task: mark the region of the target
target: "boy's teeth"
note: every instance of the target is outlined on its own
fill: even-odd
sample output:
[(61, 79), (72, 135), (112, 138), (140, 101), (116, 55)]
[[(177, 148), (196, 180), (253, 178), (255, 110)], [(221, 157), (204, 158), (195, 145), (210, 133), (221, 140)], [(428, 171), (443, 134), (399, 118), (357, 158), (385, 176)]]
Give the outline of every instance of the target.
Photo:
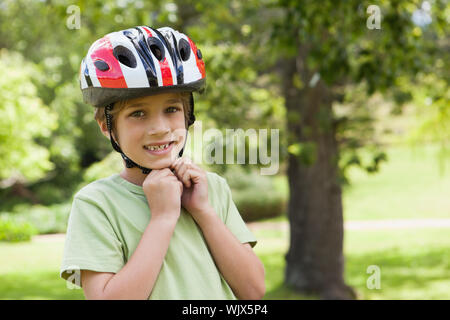
[(169, 144), (164, 144), (166, 145), (156, 146), (147, 146), (146, 148), (150, 150), (159, 150), (167, 148)]

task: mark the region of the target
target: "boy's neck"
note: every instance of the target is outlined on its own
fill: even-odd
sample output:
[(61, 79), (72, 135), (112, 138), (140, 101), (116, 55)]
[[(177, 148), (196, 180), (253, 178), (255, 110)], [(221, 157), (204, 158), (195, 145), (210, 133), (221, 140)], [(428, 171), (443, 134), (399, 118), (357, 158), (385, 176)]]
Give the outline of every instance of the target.
[(120, 174), (121, 177), (129, 182), (142, 187), (142, 185), (147, 175), (143, 174), (138, 168), (128, 169), (128, 168), (123, 170)]

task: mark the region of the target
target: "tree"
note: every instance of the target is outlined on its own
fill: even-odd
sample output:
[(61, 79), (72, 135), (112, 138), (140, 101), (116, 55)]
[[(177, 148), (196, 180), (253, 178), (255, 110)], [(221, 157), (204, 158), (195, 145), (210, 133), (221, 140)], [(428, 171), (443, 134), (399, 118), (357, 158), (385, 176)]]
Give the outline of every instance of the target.
[[(434, 1), (430, 9), (432, 24), (419, 26), (411, 17), (418, 10), (424, 10), (421, 1), (379, 1), (375, 11), (367, 12), (370, 1), (302, 1), (280, 0), (275, 1), (224, 1), (211, 3), (197, 2), (196, 6), (203, 13), (201, 35), (216, 45), (231, 42), (232, 54), (228, 56), (227, 68), (237, 72), (242, 65), (257, 72), (253, 82), (242, 86), (238, 93), (231, 92), (231, 96), (244, 95), (247, 88), (258, 86), (258, 81), (265, 75), (278, 74), (278, 91), (285, 101), (288, 142), (288, 174), (290, 198), (288, 208), (291, 238), (286, 260), (287, 264), (285, 283), (301, 293), (315, 294), (328, 299), (350, 299), (356, 296), (354, 290), (344, 283), (342, 182), (349, 165), (359, 165), (372, 173), (386, 157), (369, 135), (371, 123), (371, 112), (355, 104), (348, 114), (340, 115), (335, 105), (345, 102), (350, 90), (361, 90), (367, 98), (377, 92), (396, 102), (399, 107), (411, 98), (410, 85), (425, 74), (434, 72), (429, 67), (437, 58), (444, 65), (443, 70), (448, 70), (448, 60), (444, 63), (445, 45), (446, 24), (445, 15), (449, 8), (445, 1)], [(357, 150), (372, 144), (372, 164), (364, 165)], [(369, 18), (381, 21), (380, 29), (369, 28)], [(369, 16), (378, 13), (378, 17)]]
[[(25, 62), (21, 54), (9, 52), (3, 49), (0, 53), (0, 67), (2, 74), (0, 81), (0, 151), (1, 155), (0, 162), (0, 178), (3, 188), (19, 184), (29, 183), (37, 181), (53, 168), (53, 164), (49, 160), (49, 151), (35, 142), (38, 138), (50, 136), (52, 131), (57, 127), (57, 116), (46, 106), (42, 102), (38, 96), (36, 87), (30, 79), (36, 74), (36, 68), (33, 64)], [(27, 196), (26, 192), (22, 194)]]
[[(78, 72), (82, 58), (91, 44), (106, 33), (136, 25), (151, 24), (152, 10), (157, 10), (162, 5), (160, 1), (155, 1), (142, 3), (118, 2), (114, 0), (98, 1), (78, 1), (81, 25), (79, 29), (71, 29), (66, 26), (71, 14), (68, 8), (75, 3), (69, 0), (53, 1), (45, 1), (3, 0), (0, 5), (0, 47), (20, 53), (25, 61), (32, 62), (36, 67), (33, 82), (36, 92), (36, 96), (58, 116), (58, 127), (48, 135), (42, 136), (35, 142), (46, 152), (47, 162), (43, 162), (42, 166), (51, 163), (52, 170), (47, 170), (45, 175), (28, 186), (27, 194), (38, 193), (32, 197), (36, 202), (40, 192), (58, 194), (62, 196), (52, 198), (55, 202), (66, 201), (81, 181), (84, 170), (94, 163), (106, 157), (111, 150), (111, 146), (99, 131), (93, 115), (93, 107), (83, 103), (78, 81)], [(8, 192), (0, 189), (0, 194), (7, 196)], [(21, 146), (17, 145), (9, 145), (10, 149)], [(20, 71), (19, 64), (14, 67)], [(4, 187), (10, 186), (4, 182)]]
[[(343, 215), (339, 167), (341, 148), (349, 147), (339, 141), (340, 120), (348, 123), (356, 119), (337, 119), (332, 104), (339, 101), (342, 89), (364, 82), (368, 96), (377, 91), (396, 98), (408, 96), (397, 83), (403, 78), (413, 81), (420, 72), (427, 71), (425, 65), (437, 55), (442, 54), (437, 48), (437, 42), (416, 36), (421, 29), (411, 20), (413, 12), (420, 9), (420, 2), (402, 1), (386, 1), (378, 4), (382, 18), (380, 31), (366, 28), (368, 2), (352, 1), (339, 2), (287, 1), (282, 0), (277, 3), (283, 10), (283, 18), (274, 24), (272, 36), (280, 40), (280, 44), (293, 54), (282, 55), (281, 74), (288, 117), (288, 130), (292, 135), (290, 143), (299, 143), (310, 153), (308, 157), (290, 154), (288, 172), (290, 191), (289, 216), (291, 229), (291, 242), (287, 255), (286, 282), (301, 292), (316, 293), (325, 298), (344, 299), (355, 297), (353, 290), (345, 284), (343, 277), (344, 270), (343, 247)], [(442, 12), (446, 3), (437, 1), (433, 5), (434, 24), (425, 29), (435, 39), (440, 36), (444, 23)], [(375, 155), (375, 161), (380, 161), (379, 155)], [(398, 99), (401, 104), (405, 99)]]

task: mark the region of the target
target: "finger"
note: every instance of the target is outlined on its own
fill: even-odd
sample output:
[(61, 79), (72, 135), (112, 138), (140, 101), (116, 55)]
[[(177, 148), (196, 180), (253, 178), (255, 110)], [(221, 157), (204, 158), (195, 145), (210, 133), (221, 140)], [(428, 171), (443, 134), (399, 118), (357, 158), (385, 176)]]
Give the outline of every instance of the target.
[(176, 171), (177, 176), (181, 179), (185, 173), (190, 167), (188, 166), (189, 165), (181, 164)]
[(177, 173), (177, 176), (180, 181), (184, 184), (186, 188), (188, 188), (192, 185), (191, 184), (189, 177), (185, 174), (187, 169), (185, 168), (183, 168), (181, 172)]
[(199, 171), (203, 171), (203, 169), (195, 163), (189, 158), (186, 157), (186, 160), (184, 160), (184, 163), (190, 167), (196, 169), (201, 170)]
[(171, 179), (171, 181), (172, 181), (177, 184), (177, 185), (181, 183), (182, 184), (180, 180), (178, 178), (174, 177), (169, 179)]
[(206, 178), (206, 174), (204, 170), (192, 163), (187, 166), (187, 169), (191, 170), (197, 174), (194, 175), (204, 177)]
[(170, 176), (169, 176), (166, 178), (171, 180), (169, 181), (179, 181), (179, 179), (174, 175)]
[(190, 163), (189, 166), (191, 169), (201, 172), (203, 172), (205, 171), (194, 163)]
[(191, 184), (190, 180), (188, 179), (190, 178), (184, 178), (184, 172), (181, 176), (181, 174), (178, 175), (178, 179), (183, 183), (186, 188), (190, 188)]
[(182, 165), (182, 161), (180, 157), (179, 159), (178, 159), (173, 163), (172, 168), (174, 172), (178, 172), (181, 165)]
[(170, 168), (175, 168), (175, 167), (179, 162), (181, 158), (178, 158), (176, 159), (171, 163)]
[(189, 185), (186, 187), (190, 188), (193, 183), (195, 184), (194, 180), (195, 181), (198, 181), (198, 179), (200, 176), (200, 174), (194, 170), (190, 169), (186, 170), (182, 177), (183, 182), (184, 181)]
[(177, 175), (180, 175), (181, 172), (184, 172), (186, 165), (184, 161), (184, 159), (179, 158), (182, 160), (180, 160), (176, 163), (174, 167), (174, 171), (175, 171)]
[(175, 168), (180, 166), (184, 164), (191, 164), (193, 163), (191, 159), (187, 157), (182, 157), (177, 159), (173, 162), (172, 166)]
[(184, 160), (182, 161), (187, 164), (192, 164), (193, 163), (191, 159), (190, 158), (186, 156), (187, 157), (183, 157)]
[(154, 181), (155, 179), (159, 179), (160, 175), (161, 175), (160, 170), (155, 170), (155, 169), (153, 170), (149, 173), (145, 179), (145, 181)]
[(172, 176), (174, 175), (172, 171), (168, 168), (164, 168), (159, 170), (159, 177), (162, 178), (168, 176)]

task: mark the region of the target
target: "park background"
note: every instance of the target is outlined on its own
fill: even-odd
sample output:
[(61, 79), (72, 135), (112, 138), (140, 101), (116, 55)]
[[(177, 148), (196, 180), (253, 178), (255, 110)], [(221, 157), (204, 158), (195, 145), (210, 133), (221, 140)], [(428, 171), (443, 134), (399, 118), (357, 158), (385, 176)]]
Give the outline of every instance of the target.
[[(59, 276), (66, 227), (73, 195), (84, 185), (119, 171), (123, 165), (120, 157), (101, 133), (93, 117), (93, 108), (83, 103), (78, 81), (80, 62), (92, 42), (107, 33), (139, 25), (158, 27), (169, 25), (188, 34), (202, 51), (207, 71), (207, 91), (196, 99), (196, 116), (205, 128), (280, 129), (280, 170), (275, 176), (260, 175), (261, 165), (202, 165), (205, 169), (217, 172), (226, 178), (231, 187), (235, 204), (259, 241), (254, 250), (263, 262), (266, 270), (266, 299), (356, 298), (361, 299), (450, 299), (450, 186), (449, 145), (450, 121), (448, 80), (450, 7), (446, 1), (290, 1), (286, 0), (240, 1), (191, 0), (165, 1), (74, 1), (0, 0), (0, 233), (0, 299), (85, 299), (82, 290), (70, 289)], [(295, 272), (307, 275), (304, 286), (295, 281)], [(328, 184), (338, 191), (339, 199), (327, 196)], [(333, 236), (338, 228), (344, 228), (343, 238)], [(343, 293), (348, 285), (357, 296)], [(247, 149), (259, 147), (248, 139)], [(306, 265), (302, 253), (314, 261)], [(329, 211), (320, 206), (321, 202), (331, 206)], [(286, 260), (289, 249), (296, 253)], [(334, 227), (327, 228), (330, 216)], [(342, 270), (333, 260), (342, 261)]]

